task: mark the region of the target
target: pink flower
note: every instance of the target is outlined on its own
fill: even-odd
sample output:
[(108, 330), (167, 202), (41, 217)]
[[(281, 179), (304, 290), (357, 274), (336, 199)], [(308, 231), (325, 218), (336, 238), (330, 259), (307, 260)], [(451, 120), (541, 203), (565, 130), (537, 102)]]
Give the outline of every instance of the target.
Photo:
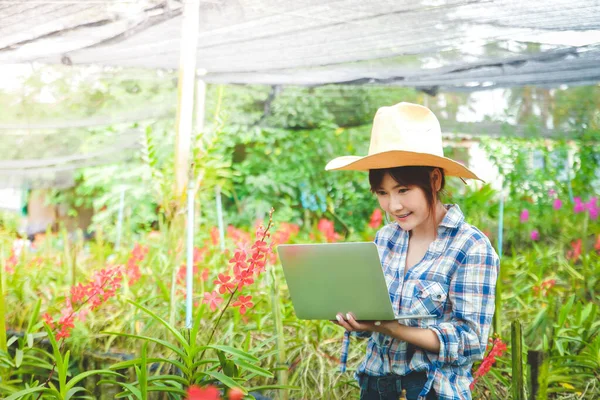
[(203, 303), (205, 304), (209, 304), (211, 311), (215, 311), (220, 305), (223, 301), (223, 298), (220, 297), (216, 290), (212, 292), (205, 292), (204, 295)]
[(553, 203), (553, 209), (556, 210), (560, 210), (562, 207), (562, 201), (558, 198), (556, 198)]
[(523, 223), (529, 220), (529, 211), (527, 209), (523, 209), (522, 213), (521, 211), (520, 219), (521, 223)]
[(551, 198), (552, 197), (557, 194), (556, 190), (553, 189), (549, 189), (548, 194)]
[(382, 213), (381, 209), (377, 208), (372, 212), (371, 219), (370, 218), (369, 226), (374, 229), (378, 228), (381, 225), (382, 221)]
[(584, 212), (586, 209), (586, 205), (583, 203), (582, 202), (580, 197), (574, 197), (574, 201), (575, 203), (573, 211), (577, 214), (578, 213)]
[(539, 232), (537, 230), (532, 230), (530, 236), (532, 241), (538, 241), (540, 237)]

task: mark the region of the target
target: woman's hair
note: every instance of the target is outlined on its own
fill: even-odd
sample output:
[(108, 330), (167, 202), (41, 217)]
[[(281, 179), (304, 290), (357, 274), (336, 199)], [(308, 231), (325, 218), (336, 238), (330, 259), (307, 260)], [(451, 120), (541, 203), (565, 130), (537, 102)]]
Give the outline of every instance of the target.
[[(435, 211), (436, 201), (440, 200), (440, 192), (445, 188), (445, 177), (443, 169), (438, 167), (420, 166), (405, 166), (401, 167), (378, 169), (373, 169), (369, 170), (369, 176), (370, 188), (372, 192), (376, 192), (380, 187), (386, 173), (389, 173), (392, 178), (399, 184), (403, 186), (416, 186), (423, 190), (425, 195), (429, 210), (434, 222), (436, 220)], [(439, 192), (435, 192), (434, 186), (431, 180), (431, 174), (434, 169), (438, 169), (441, 174), (441, 184)]]

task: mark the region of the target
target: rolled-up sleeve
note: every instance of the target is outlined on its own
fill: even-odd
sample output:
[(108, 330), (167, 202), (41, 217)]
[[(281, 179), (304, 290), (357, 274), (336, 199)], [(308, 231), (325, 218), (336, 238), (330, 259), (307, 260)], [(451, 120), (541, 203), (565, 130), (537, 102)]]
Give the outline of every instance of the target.
[(427, 327), (436, 333), (440, 342), (440, 349), (438, 354), (428, 352), (427, 354), (433, 364), (440, 366), (445, 364), (456, 365), (465, 365), (483, 358), (487, 345), (488, 337), (495, 307), (495, 290), (499, 269), (499, 259), (488, 240), (480, 240), (471, 246), (466, 253), (465, 261), (459, 265), (451, 279), (449, 290), (449, 299), (452, 309), (451, 321), (443, 322)]

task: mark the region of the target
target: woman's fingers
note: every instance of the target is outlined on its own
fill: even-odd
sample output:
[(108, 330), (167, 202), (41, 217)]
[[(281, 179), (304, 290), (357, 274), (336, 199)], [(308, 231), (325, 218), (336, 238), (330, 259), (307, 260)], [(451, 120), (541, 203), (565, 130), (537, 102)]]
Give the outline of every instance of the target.
[(354, 330), (348, 323), (344, 318), (343, 314), (339, 313), (336, 316), (336, 317), (338, 324), (339, 325), (343, 327), (348, 331), (352, 331)]
[(349, 326), (351, 326), (353, 330), (364, 330), (364, 326), (363, 328), (360, 323), (355, 319), (353, 314), (349, 313), (346, 314), (346, 319)]

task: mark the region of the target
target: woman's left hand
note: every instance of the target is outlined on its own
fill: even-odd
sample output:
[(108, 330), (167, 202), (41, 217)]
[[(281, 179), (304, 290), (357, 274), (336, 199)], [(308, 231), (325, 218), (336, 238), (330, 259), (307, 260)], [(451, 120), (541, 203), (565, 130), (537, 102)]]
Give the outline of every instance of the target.
[(364, 331), (377, 332), (386, 335), (391, 336), (401, 327), (397, 320), (387, 321), (357, 321), (350, 312), (345, 315), (341, 314), (337, 314), (337, 321), (333, 322), (343, 327), (348, 331)]

